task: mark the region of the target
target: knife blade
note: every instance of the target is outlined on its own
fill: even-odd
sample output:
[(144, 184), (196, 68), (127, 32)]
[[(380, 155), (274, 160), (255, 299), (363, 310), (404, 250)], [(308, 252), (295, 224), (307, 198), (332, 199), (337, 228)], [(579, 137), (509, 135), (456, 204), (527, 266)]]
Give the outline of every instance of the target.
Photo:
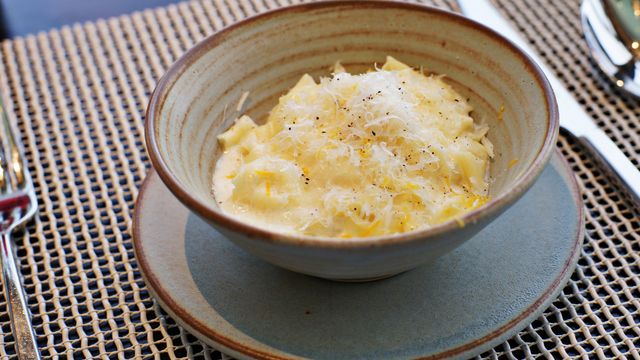
[(535, 61), (546, 76), (553, 89), (557, 99), (559, 109), (560, 125), (590, 148), (594, 155), (616, 175), (626, 187), (634, 202), (640, 203), (640, 171), (620, 149), (597, 125), (555, 75), (534, 51), (510, 25), (492, 4), (490, 0), (457, 0), (465, 16), (494, 30), (515, 44)]

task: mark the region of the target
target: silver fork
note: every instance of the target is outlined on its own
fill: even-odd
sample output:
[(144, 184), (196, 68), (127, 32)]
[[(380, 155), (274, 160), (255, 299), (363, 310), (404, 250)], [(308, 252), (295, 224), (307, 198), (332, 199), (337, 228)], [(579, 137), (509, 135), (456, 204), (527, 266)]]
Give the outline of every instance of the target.
[(0, 98), (0, 116), (2, 117), (0, 127), (0, 229), (2, 269), (2, 281), (13, 333), (16, 340), (16, 350), (20, 359), (40, 359), (31, 322), (26, 300), (16, 262), (14, 246), (11, 235), (14, 230), (28, 221), (35, 214), (37, 207), (37, 201), (33, 185), (22, 150), (17, 141), (6, 113), (4, 105)]

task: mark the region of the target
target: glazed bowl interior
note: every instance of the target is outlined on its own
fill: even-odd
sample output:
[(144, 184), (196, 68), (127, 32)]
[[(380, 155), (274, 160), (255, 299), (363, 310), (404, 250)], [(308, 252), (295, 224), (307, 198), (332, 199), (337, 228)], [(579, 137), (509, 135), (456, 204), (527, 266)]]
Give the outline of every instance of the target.
[(550, 90), (533, 64), (507, 42), (488, 30), (455, 15), (414, 5), (370, 2), (344, 2), (330, 4), (314, 4), (291, 11), (280, 11), (260, 16), (228, 29), (203, 41), (179, 60), (162, 80), (152, 98), (148, 116), (153, 123), (147, 134), (151, 139), (154, 162), (164, 179), (170, 177), (182, 191), (209, 211), (219, 213), (211, 190), (212, 176), (217, 159), (221, 153), (216, 136), (227, 129), (239, 114), (235, 109), (243, 93), (250, 92), (242, 111), (260, 122), (264, 120), (281, 95), (294, 85), (301, 75), (308, 73), (315, 77), (330, 74), (330, 67), (338, 60), (350, 71), (363, 72), (375, 63), (382, 64), (388, 54), (427, 73), (445, 74), (447, 82), (468, 99), (475, 109), (473, 115), (476, 121), (489, 123), (490, 129), (488, 136), (494, 145), (495, 156), (490, 165), (490, 196), (495, 199), (526, 186), (523, 177), (536, 175), (529, 170), (535, 165), (541, 168), (548, 159), (554, 140), (553, 109)]

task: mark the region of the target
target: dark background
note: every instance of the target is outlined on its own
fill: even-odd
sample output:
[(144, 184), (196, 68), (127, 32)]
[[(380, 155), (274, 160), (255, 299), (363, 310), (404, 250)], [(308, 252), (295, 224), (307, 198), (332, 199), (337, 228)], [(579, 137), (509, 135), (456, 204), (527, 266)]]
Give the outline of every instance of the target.
[(0, 0), (0, 38), (10, 38), (68, 25), (75, 23), (116, 16), (147, 8), (152, 8), (178, 2), (180, 0)]

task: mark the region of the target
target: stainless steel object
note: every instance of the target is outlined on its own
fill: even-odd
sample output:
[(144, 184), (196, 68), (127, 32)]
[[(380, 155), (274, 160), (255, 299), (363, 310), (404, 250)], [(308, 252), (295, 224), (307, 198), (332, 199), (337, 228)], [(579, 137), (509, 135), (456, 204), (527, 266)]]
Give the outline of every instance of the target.
[(561, 126), (579, 139), (585, 142), (610, 170), (617, 175), (636, 203), (640, 203), (640, 172), (610, 138), (599, 128), (566, 88), (554, 74), (499, 13), (489, 0), (458, 0), (464, 15), (493, 29), (512, 41), (533, 59), (540, 67), (547, 77), (555, 93), (558, 103)]
[(640, 40), (640, 0), (600, 0), (595, 2), (589, 1), (595, 5), (602, 5), (616, 32), (624, 43), (631, 51), (637, 55), (640, 53), (640, 43), (637, 42)]
[(20, 359), (40, 359), (27, 305), (26, 299), (21, 283), (14, 251), (14, 247), (11, 235), (13, 231), (33, 217), (37, 208), (37, 201), (32, 181), (21, 149), (13, 132), (3, 104), (0, 99), (0, 114), (1, 118), (0, 133), (0, 227), (2, 270), (2, 281), (13, 332), (16, 343), (16, 350)]
[[(581, 15), (584, 34), (594, 60), (603, 73), (607, 75), (614, 84), (631, 95), (640, 97), (640, 64), (637, 58), (640, 53), (639, 31), (640, 17), (640, 3), (636, 0), (619, 1), (607, 0), (584, 0), (581, 7)], [(639, 25), (634, 27), (634, 20)], [(636, 6), (638, 11), (636, 16)]]

